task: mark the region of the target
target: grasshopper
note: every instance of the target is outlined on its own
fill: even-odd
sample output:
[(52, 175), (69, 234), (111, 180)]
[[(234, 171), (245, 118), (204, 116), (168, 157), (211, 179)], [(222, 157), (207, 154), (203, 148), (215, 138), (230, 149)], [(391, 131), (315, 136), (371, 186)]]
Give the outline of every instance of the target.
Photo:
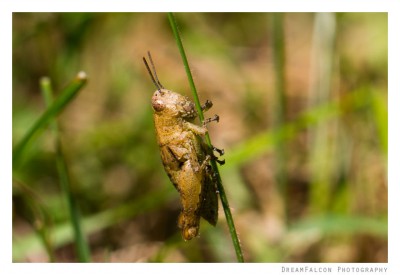
[[(214, 147), (211, 148), (204, 142), (202, 138), (207, 132), (206, 124), (212, 121), (220, 121), (217, 115), (204, 121), (202, 126), (194, 124), (194, 120), (197, 118), (198, 114), (195, 108), (195, 104), (187, 97), (180, 94), (164, 88), (158, 79), (153, 61), (149, 52), (148, 55), (154, 74), (154, 76), (145, 58), (143, 60), (153, 82), (157, 89), (154, 93), (151, 100), (153, 111), (153, 116), (156, 135), (162, 162), (165, 170), (169, 178), (180, 195), (180, 200), (182, 207), (178, 220), (178, 226), (181, 230), (182, 236), (184, 240), (190, 240), (198, 235), (200, 223), (200, 217), (202, 217), (215, 227), (218, 216), (218, 205), (217, 188), (215, 182), (215, 177), (209, 163), (211, 159), (215, 159), (218, 163), (222, 164), (225, 162), (220, 160), (212, 153), (216, 150), (221, 156), (225, 152)], [(207, 100), (201, 110), (206, 111), (212, 107), (212, 102)]]

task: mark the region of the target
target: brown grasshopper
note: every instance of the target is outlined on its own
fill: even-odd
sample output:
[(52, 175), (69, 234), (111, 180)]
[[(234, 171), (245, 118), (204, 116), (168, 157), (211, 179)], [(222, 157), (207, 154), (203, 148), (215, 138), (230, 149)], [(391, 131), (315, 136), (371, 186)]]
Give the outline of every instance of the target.
[[(225, 162), (219, 160), (213, 155), (213, 150), (223, 155), (223, 151), (216, 148), (211, 148), (204, 142), (202, 138), (207, 132), (206, 124), (212, 121), (219, 121), (219, 117), (216, 115), (212, 118), (205, 120), (202, 126), (194, 125), (194, 121), (198, 115), (194, 104), (189, 98), (175, 92), (165, 89), (158, 79), (154, 65), (150, 53), (148, 55), (154, 74), (152, 72), (145, 58), (143, 60), (153, 82), (157, 89), (152, 96), (152, 105), (154, 112), (153, 116), (157, 140), (159, 145), (162, 162), (165, 170), (170, 179), (180, 195), (180, 200), (182, 205), (182, 209), (178, 219), (178, 227), (181, 229), (184, 240), (189, 240), (198, 235), (200, 222), (200, 216), (214, 226), (216, 225), (218, 216), (218, 204), (217, 189), (214, 176), (209, 161), (214, 158), (218, 163), (222, 164)], [(212, 102), (207, 100), (202, 107), (202, 111), (206, 111), (212, 107)]]

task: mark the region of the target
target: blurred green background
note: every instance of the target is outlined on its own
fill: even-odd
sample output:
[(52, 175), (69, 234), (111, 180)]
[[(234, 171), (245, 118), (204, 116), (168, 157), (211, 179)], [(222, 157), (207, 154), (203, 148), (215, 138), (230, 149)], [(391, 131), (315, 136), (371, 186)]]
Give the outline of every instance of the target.
[[(220, 115), (220, 122), (208, 125), (213, 145), (225, 149), (226, 164), (220, 169), (246, 262), (388, 262), (387, 205), (387, 125), (388, 21), (386, 13), (175, 13), (201, 102), (212, 99), (214, 106), (205, 116)], [(183, 241), (176, 223), (180, 208), (178, 195), (162, 167), (154, 132), (150, 99), (155, 89), (141, 59), (151, 50), (159, 78), (165, 87), (191, 97), (185, 71), (165, 13), (13, 13), (13, 142), (15, 147), (47, 107), (39, 82), (44, 75), (50, 78), (56, 99), (80, 70), (87, 72), (89, 82), (58, 116), (58, 130), (48, 125), (36, 134), (13, 164), (13, 262), (20, 262), (235, 262), (236, 258), (222, 209), (216, 229), (202, 221), (199, 238), (187, 242)], [(72, 203), (81, 214), (75, 216), (87, 240), (77, 240), (72, 229), (69, 208)], [(69, 180), (67, 191), (60, 182), (66, 175)], [(57, 167), (60, 159), (65, 165), (64, 176)], [(58, 139), (62, 145), (62, 155), (55, 145)], [(81, 244), (87, 256), (78, 255)]]

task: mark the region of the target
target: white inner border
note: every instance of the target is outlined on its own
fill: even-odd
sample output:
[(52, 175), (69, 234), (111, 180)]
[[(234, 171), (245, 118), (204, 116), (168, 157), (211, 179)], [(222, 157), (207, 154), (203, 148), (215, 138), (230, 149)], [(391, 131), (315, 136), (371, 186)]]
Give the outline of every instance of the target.
[[(0, 4), (0, 33), (1, 37), (0, 64), (0, 82), (2, 87), (0, 105), (1, 119), (0, 146), (0, 201), (1, 205), (0, 262), (0, 274), (7, 274), (131, 274), (166, 274), (170, 273), (181, 274), (210, 272), (214, 273), (225, 272), (241, 274), (301, 274), (292, 272), (282, 272), (282, 267), (332, 267), (332, 274), (359, 274), (354, 272), (338, 272), (338, 266), (351, 267), (387, 267), (387, 274), (400, 274), (399, 238), (399, 219), (398, 215), (400, 190), (399, 166), (400, 162), (400, 125), (399, 121), (400, 89), (399, 53), (400, 49), (400, 19), (399, 2), (395, 0), (368, 0), (364, 1), (340, 0), (288, 0), (272, 1), (248, 0), (244, 1), (234, 0), (205, 0), (201, 1), (161, 0), (140, 1), (126, 0), (99, 1), (89, 0), (78, 1), (74, 0), (67, 1), (3, 0)], [(170, 11), (181, 12), (209, 12), (213, 11), (224, 12), (389, 12), (389, 145), (388, 168), (389, 190), (389, 264), (246, 264), (242, 265), (236, 264), (32, 264), (12, 264), (12, 215), (11, 204), (12, 182), (12, 135), (12, 12), (68, 12), (166, 12)]]

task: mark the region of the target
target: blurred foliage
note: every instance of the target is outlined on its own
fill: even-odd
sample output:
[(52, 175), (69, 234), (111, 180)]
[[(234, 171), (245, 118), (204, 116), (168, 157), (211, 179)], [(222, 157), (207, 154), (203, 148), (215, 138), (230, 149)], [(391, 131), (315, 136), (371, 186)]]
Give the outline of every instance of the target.
[[(279, 14), (280, 25), (274, 27), (275, 15), (264, 13), (177, 13), (176, 16), (201, 101), (212, 100), (214, 105), (207, 115), (218, 114), (221, 122), (208, 126), (214, 146), (226, 149), (226, 164), (220, 170), (247, 262), (387, 262), (387, 130), (387, 58), (388, 40), (387, 13), (349, 13), (329, 14), (299, 13)], [(73, 195), (80, 208), (83, 230), (89, 241), (92, 262), (233, 262), (235, 256), (221, 208), (217, 228), (201, 223), (200, 237), (187, 243), (182, 240), (176, 222), (180, 210), (178, 194), (168, 180), (161, 163), (153, 128), (150, 98), (155, 89), (142, 63), (142, 56), (151, 50), (161, 83), (167, 88), (190, 96), (188, 81), (165, 13), (13, 13), (13, 145), (17, 145), (46, 109), (39, 85), (40, 77), (47, 76), (52, 80), (56, 100), (67, 83), (82, 69), (88, 74), (88, 83), (73, 101), (58, 115), (59, 131)], [(72, 230), (68, 222), (68, 206), (59, 184), (53, 133), (46, 127), (28, 146), (13, 169), (13, 261), (77, 262)], [(286, 189), (278, 188), (283, 172)], [(285, 56), (280, 60), (274, 59), (276, 51)], [(285, 43), (274, 43), (277, 36)], [(278, 95), (276, 87), (283, 87)], [(276, 124), (278, 111), (281, 117)]]

